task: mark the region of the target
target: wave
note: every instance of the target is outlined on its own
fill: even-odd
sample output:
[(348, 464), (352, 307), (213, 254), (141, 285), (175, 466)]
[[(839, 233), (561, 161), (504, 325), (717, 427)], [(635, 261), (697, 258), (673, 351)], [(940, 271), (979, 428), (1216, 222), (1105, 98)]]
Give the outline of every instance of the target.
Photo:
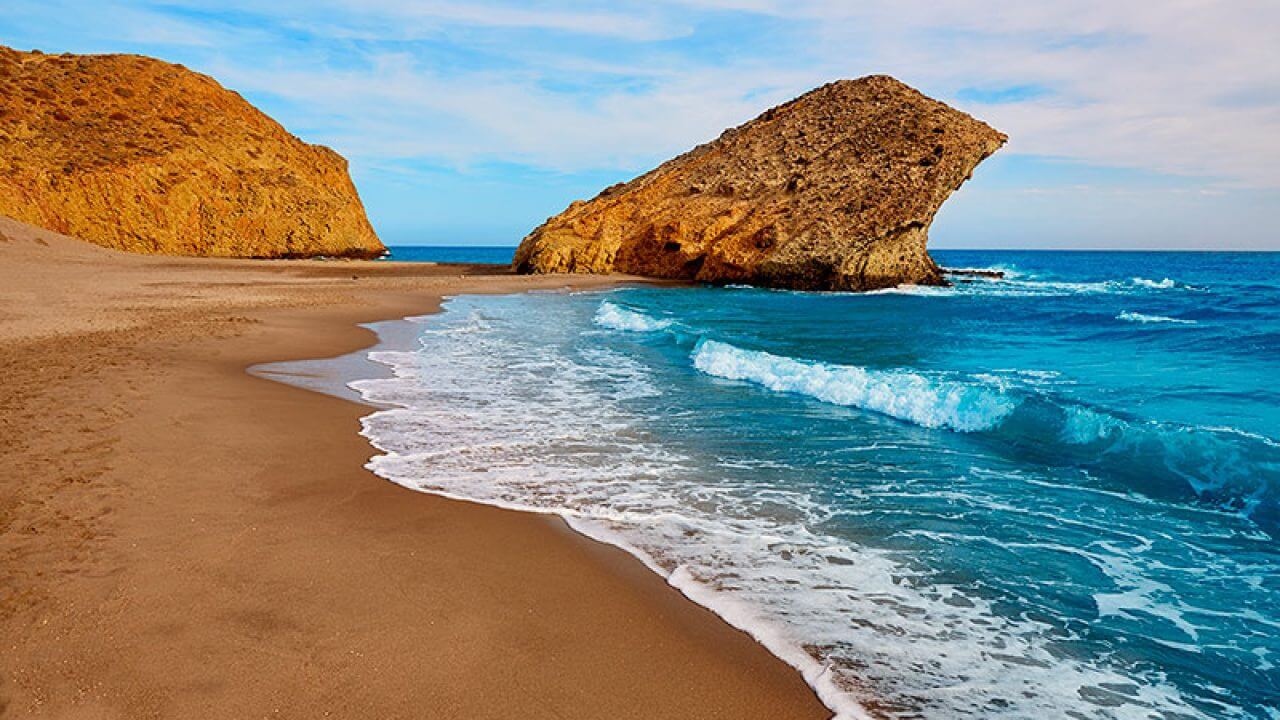
[[(458, 301), (431, 321), (436, 326), (464, 325), (468, 307), (499, 308), (487, 332), (427, 335), (420, 351), (380, 358), (395, 367), (394, 377), (358, 383), (368, 400), (397, 406), (363, 419), (364, 433), (382, 454), (369, 461), (374, 473), (415, 490), (563, 517), (573, 529), (628, 551), (677, 589), (753, 636), (800, 671), (839, 718), (869, 717), (859, 699), (892, 716), (1051, 716), (1076, 708), (1080, 717), (1138, 716), (1244, 717), (1225, 701), (1193, 704), (1200, 695), (1126, 659), (1146, 657), (1111, 641), (1110, 628), (1123, 626), (1118, 643), (1154, 627), (1153, 644), (1183, 639), (1149, 618), (1161, 617), (1191, 635), (1198, 668), (1224, 665), (1210, 623), (1253, 636), (1254, 620), (1204, 620), (1195, 600), (1223, 587), (1251, 587), (1258, 568), (1221, 562), (1197, 542), (1218, 543), (1216, 512), (1142, 497), (1143, 482), (1181, 486), (1182, 473), (1199, 480), (1208, 496), (1259, 495), (1257, 489), (1211, 484), (1236, 465), (1236, 479), (1276, 477), (1276, 441), (1224, 428), (1173, 427), (1074, 403), (1050, 393), (1061, 388), (1052, 373), (1014, 370), (993, 373), (1028, 375), (1045, 386), (955, 373), (867, 369), (759, 353), (708, 339), (659, 368), (632, 355), (635, 345), (614, 334), (582, 331), (596, 303), (568, 306), (518, 296)], [(631, 386), (641, 380), (689, 380), (687, 361), (732, 359), (740, 380), (770, 387), (757, 377), (780, 377), (778, 389), (826, 400), (870, 397), (873, 386), (900, 394), (958, 386), (963, 393), (987, 393), (1014, 409), (984, 430), (886, 451), (897, 434), (843, 475), (786, 465), (756, 474), (737, 464), (708, 472), (708, 461), (770, 461), (754, 452), (728, 453), (667, 434), (690, 426), (653, 424), (672, 415), (667, 405), (634, 404)], [(913, 456), (936, 447), (955, 446), (958, 477), (901, 476)], [(1073, 471), (1109, 467), (1114, 463), (1130, 472), (1121, 488), (1100, 487)], [(1004, 467), (998, 457), (1043, 452), (1045, 474)], [(973, 583), (967, 565), (940, 565), (933, 549), (947, 556), (992, 556)], [(1265, 616), (1266, 596), (1253, 594), (1238, 615)], [(1081, 588), (1057, 580), (1078, 565)], [(1047, 599), (1060, 593), (1077, 604), (1060, 610)], [(671, 330), (660, 336), (687, 350), (686, 338)], [(1231, 459), (1210, 446), (1221, 441), (1238, 451)], [(887, 522), (888, 544), (876, 541), (877, 522)], [(881, 479), (842, 485), (866, 471)], [(842, 388), (835, 380), (865, 380), (861, 388)], [(1218, 456), (1228, 463), (1219, 469), (1201, 467)], [(969, 450), (994, 462), (969, 464)], [(693, 334), (685, 322), (672, 317), (669, 324)], [(1194, 586), (1169, 580), (1193, 575)], [(660, 319), (613, 306), (654, 323)]]
[[(1123, 489), (1152, 497), (1197, 502), (1247, 516), (1269, 534), (1280, 537), (1280, 482), (1280, 447), (1273, 440), (1234, 433), (1225, 428), (1202, 428), (1134, 419), (1058, 398), (1035, 383), (1010, 384), (998, 377), (927, 374), (901, 369), (872, 369), (782, 356), (705, 338), (698, 341), (690, 357), (695, 368), (706, 375), (751, 383), (773, 391), (807, 396), (821, 402), (875, 412), (927, 428), (981, 434), (1011, 453), (1037, 457), (1047, 465), (1087, 471), (1119, 483)], [(653, 332), (673, 326), (674, 320), (652, 318), (605, 301), (595, 313), (596, 325), (634, 332)], [(1142, 324), (1193, 325), (1196, 321), (1126, 312), (1116, 318)], [(913, 288), (921, 292), (946, 288)]]
[(1178, 281), (1167, 277), (1160, 280), (1153, 280), (1141, 277), (1133, 277), (1130, 282), (1135, 286), (1147, 289), (1156, 290), (1177, 289), (1182, 290), (1201, 291), (1206, 288)]
[(1119, 320), (1143, 324), (1167, 324), (1190, 325), (1197, 324), (1196, 321), (1176, 318), (1158, 315), (1152, 315), (1135, 312), (1124, 311), (1115, 317)]
[(902, 295), (927, 297), (985, 296), (992, 297), (1048, 297), (1078, 295), (1124, 293), (1132, 287), (1117, 281), (1075, 282), (1047, 280), (1022, 279), (1018, 276), (994, 277), (968, 276), (953, 278), (952, 285), (943, 287), (936, 286), (902, 285), (865, 292), (864, 295)]
[(1177, 283), (1171, 279), (1167, 278), (1157, 281), (1152, 280), (1140, 277), (1134, 277), (1131, 282), (1138, 286), (1153, 289), (1170, 289), (1176, 287)]
[(1010, 265), (994, 265), (990, 266), (976, 266), (948, 267), (943, 271), (946, 273), (990, 279), (1011, 279), (1023, 276), (1025, 274)]
[(1008, 452), (1034, 458), (1046, 465), (1091, 472), (1130, 491), (1171, 500), (1195, 501), (1249, 517), (1267, 533), (1280, 537), (1280, 445), (1270, 439), (1217, 428), (1204, 428), (1126, 418), (1107, 411), (1072, 403), (1042, 392), (1001, 389), (979, 379), (966, 380), (929, 376), (904, 370), (875, 370), (849, 365), (835, 365), (744, 349), (724, 342), (703, 339), (691, 356), (695, 368), (710, 376), (753, 383), (773, 391), (807, 396), (826, 403), (873, 411), (928, 428), (981, 434)]
[[(1128, 281), (1118, 280), (1075, 281), (1044, 279), (997, 266), (989, 268), (957, 268), (958, 273), (975, 273), (970, 275), (958, 274), (951, 277), (952, 285), (945, 287), (904, 285), (867, 292), (870, 295), (905, 295), (929, 297), (944, 297), (977, 295), (1003, 297), (1052, 297), (1100, 294), (1126, 294), (1138, 291), (1178, 289), (1199, 291), (1204, 289), (1168, 278), (1154, 280), (1135, 276)], [(977, 273), (1002, 272), (1003, 276), (992, 276)]]
[(672, 325), (672, 321), (668, 319), (656, 319), (644, 314), (621, 307), (609, 301), (604, 301), (599, 307), (594, 317), (594, 323), (598, 326), (610, 329), (632, 332), (652, 332), (664, 329)]
[(1043, 394), (1025, 398), (994, 438), (1024, 457), (1042, 462), (1047, 466), (1086, 471), (1102, 482), (1149, 497), (1201, 504), (1247, 517), (1269, 535), (1280, 538), (1280, 445), (1270, 438), (1229, 428), (1193, 426), (1125, 417), (1103, 409), (1067, 403)]
[[(872, 411), (927, 428), (986, 434), (1012, 451), (1036, 455), (1041, 446), (1046, 464), (1095, 470), (1100, 476), (1117, 478), (1127, 489), (1155, 497), (1192, 499), (1246, 515), (1269, 533), (1280, 536), (1280, 484), (1272, 480), (1280, 470), (1280, 446), (1273, 440), (1220, 428), (1202, 428), (1134, 419), (1060, 399), (1034, 383), (1010, 384), (1001, 378), (981, 375), (966, 377), (925, 374), (903, 369), (873, 369), (782, 356), (705, 338), (698, 341), (690, 357), (695, 368), (706, 375), (756, 384), (772, 391), (802, 395), (827, 403)], [(596, 325), (634, 332), (652, 332), (672, 327), (673, 319), (657, 319), (606, 301), (596, 310)], [(1196, 321), (1123, 311), (1116, 319), (1143, 324), (1194, 325)], [(911, 288), (917, 291), (948, 290), (944, 288)]]
[(932, 378), (911, 372), (874, 370), (853, 366), (830, 365), (748, 350), (714, 340), (702, 340), (692, 354), (694, 366), (703, 373), (727, 379), (749, 381), (775, 391), (806, 395), (831, 404), (867, 409), (930, 428), (947, 428), (963, 432), (990, 430), (1014, 410), (1015, 402), (993, 389), (985, 386)]

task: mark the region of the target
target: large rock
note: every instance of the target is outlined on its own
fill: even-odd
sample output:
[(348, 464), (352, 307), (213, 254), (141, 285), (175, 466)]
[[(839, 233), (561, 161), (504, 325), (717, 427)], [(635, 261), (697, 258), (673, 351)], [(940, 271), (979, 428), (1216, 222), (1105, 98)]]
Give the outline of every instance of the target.
[(824, 85), (630, 181), (607, 189), (590, 202), (577, 201), (525, 237), (513, 261), (518, 272), (626, 273), (718, 283), (748, 283), (785, 288), (869, 290), (905, 283), (944, 284), (940, 270), (926, 252), (927, 230), (941, 204), (968, 178), (977, 164), (1001, 147), (1007, 137), (972, 117), (929, 98), (889, 76), (875, 76)]
[(372, 257), (385, 250), (369, 224), (342, 157), (328, 148), (304, 143), (240, 97), (210, 78), (169, 63), (134, 55), (47, 55), (0, 48), (0, 214), (109, 247), (140, 252), (216, 256), (291, 257), (320, 255)]

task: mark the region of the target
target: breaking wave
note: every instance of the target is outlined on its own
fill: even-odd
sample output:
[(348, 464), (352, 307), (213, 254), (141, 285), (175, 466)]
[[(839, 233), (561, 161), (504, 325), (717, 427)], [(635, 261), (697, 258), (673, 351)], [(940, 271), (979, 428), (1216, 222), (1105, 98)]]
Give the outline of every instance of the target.
[(905, 371), (872, 370), (854, 366), (828, 365), (744, 349), (725, 343), (705, 339), (696, 348), (692, 356), (695, 368), (706, 374), (727, 379), (748, 381), (775, 391), (802, 394), (833, 404), (868, 409), (930, 428), (947, 428), (964, 433), (992, 429), (1014, 409), (1014, 403), (997, 391), (983, 386), (932, 378)]
[[(951, 306), (908, 300), (854, 301), (807, 294), (736, 296), (695, 288), (656, 295), (637, 288), (608, 295), (538, 295), (454, 299), (426, 322), (416, 351), (373, 353), (394, 375), (353, 384), (368, 400), (387, 408), (364, 419), (365, 433), (381, 452), (369, 468), (406, 487), (512, 508), (560, 514), (577, 530), (630, 551), (683, 592), (757, 638), (800, 670), (839, 717), (864, 717), (866, 701), (885, 717), (1140, 717), (1251, 718), (1271, 702), (1277, 648), (1272, 539), (1280, 536), (1280, 448), (1268, 425), (1160, 412), (1082, 387), (1079, 364), (1020, 357), (993, 332), (969, 342), (981, 362), (922, 357), (956, 332), (894, 341), (898, 333), (829, 332), (828, 318), (855, 305), (874, 322), (893, 322), (904, 307), (936, 324), (962, 312), (978, 326), (1007, 305), (1000, 298)], [(1151, 269), (1135, 266), (1104, 285), (1026, 278), (986, 279), (922, 292), (1112, 293), (1062, 305), (1067, 316), (1104, 324), (1159, 292), (1162, 311), (1199, 320), (1197, 333), (1109, 332), (1101, 342), (1141, 342), (1144, 350), (1211, 333), (1215, 323), (1191, 301), (1214, 301), (1222, 292), (1196, 297), (1130, 279)], [(1042, 333), (1021, 338), (1030, 346), (1053, 338)], [(1062, 350), (1076, 361), (1082, 347), (1072, 342)]]
[(647, 315), (623, 308), (609, 301), (604, 301), (599, 307), (594, 317), (594, 323), (598, 326), (610, 329), (632, 332), (651, 332), (667, 328), (673, 324), (671, 320), (653, 318)]
[(1193, 426), (1125, 418), (1104, 410), (1057, 401), (1047, 396), (1032, 396), (1020, 404), (1017, 411), (1001, 429), (998, 438), (1048, 466), (1081, 469), (1107, 478), (1120, 489), (1166, 500), (1191, 501), (1248, 517), (1268, 534), (1280, 538), (1280, 446), (1268, 438), (1227, 428)]
[(1135, 312), (1125, 311), (1117, 315), (1116, 319), (1124, 321), (1145, 324), (1167, 324), (1190, 325), (1196, 324), (1195, 320), (1188, 320), (1159, 315), (1152, 315)]
[(1153, 280), (1141, 277), (1133, 277), (1131, 281), (1133, 285), (1142, 288), (1153, 290), (1161, 290), (1174, 289), (1198, 291), (1204, 290), (1204, 288), (1197, 286), (1181, 282), (1167, 277), (1160, 280)]
[[(994, 375), (967, 376), (824, 363), (738, 347), (729, 343), (705, 338), (698, 340), (690, 356), (694, 368), (707, 376), (750, 383), (775, 392), (805, 396), (828, 404), (863, 409), (927, 428), (984, 435), (988, 441), (1039, 459), (1047, 465), (1091, 470), (1119, 480), (1123, 489), (1154, 497), (1204, 503), (1249, 517), (1271, 535), (1280, 535), (1280, 445), (1264, 437), (1221, 429), (1138, 421), (1056, 397), (1048, 387), (1009, 382)], [(594, 316), (595, 325), (631, 332), (656, 332), (674, 327), (674, 320), (660, 319), (604, 301)], [(1171, 318), (1124, 313), (1117, 318), (1140, 323), (1195, 324)]]
[[(1135, 276), (1129, 280), (1070, 281), (1041, 278), (1004, 267), (957, 269), (950, 279), (953, 285), (945, 287), (903, 285), (869, 292), (868, 295), (911, 295), (927, 297), (945, 297), (978, 295), (997, 297), (1056, 297), (1103, 294), (1128, 294), (1158, 290), (1203, 290), (1198, 287), (1167, 278), (1156, 280)], [(980, 272), (1001, 272), (1002, 276), (979, 275)]]
[(1196, 320), (1185, 320), (1164, 315), (1149, 315), (1141, 313), (1131, 313), (1127, 310), (1123, 311), (1125, 312), (1115, 316), (1117, 320), (1123, 320), (1127, 323), (1138, 323), (1146, 325), (1154, 323), (1165, 323), (1173, 325), (1192, 325), (1196, 324)]

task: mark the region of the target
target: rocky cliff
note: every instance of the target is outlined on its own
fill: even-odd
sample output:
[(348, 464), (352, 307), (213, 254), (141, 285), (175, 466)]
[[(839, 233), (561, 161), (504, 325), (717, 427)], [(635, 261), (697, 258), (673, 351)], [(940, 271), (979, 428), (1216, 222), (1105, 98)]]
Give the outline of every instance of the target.
[(375, 257), (384, 250), (368, 221), (342, 157), (328, 148), (304, 143), (240, 97), (208, 77), (175, 65), (144, 57), (125, 55), (47, 55), (0, 48), (0, 214), (106, 246), (139, 252), (213, 256), (292, 257), (321, 255)]
[(972, 117), (929, 98), (888, 76), (830, 83), (781, 106), (629, 182), (606, 189), (590, 202), (577, 201), (525, 237), (513, 261), (518, 272), (618, 272), (719, 283), (739, 282), (786, 288), (867, 290), (905, 283), (944, 284), (944, 278), (926, 251), (927, 231), (940, 205), (969, 177), (976, 165), (1003, 145), (1006, 136)]

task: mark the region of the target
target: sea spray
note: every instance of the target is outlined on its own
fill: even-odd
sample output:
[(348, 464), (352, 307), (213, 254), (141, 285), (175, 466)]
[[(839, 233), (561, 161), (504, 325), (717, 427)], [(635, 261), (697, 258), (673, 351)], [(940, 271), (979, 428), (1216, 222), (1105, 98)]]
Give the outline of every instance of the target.
[(610, 301), (604, 301), (600, 305), (594, 317), (595, 324), (601, 327), (617, 330), (633, 332), (650, 332), (667, 328), (671, 325), (671, 320), (653, 318), (647, 315), (623, 308)]
[(992, 429), (1013, 411), (1016, 403), (994, 389), (976, 384), (930, 378), (910, 372), (870, 370), (854, 366), (836, 366), (798, 360), (740, 348), (714, 340), (703, 340), (696, 348), (692, 357), (695, 368), (707, 374), (727, 379), (753, 382), (775, 391), (807, 395), (823, 402), (872, 410), (929, 428), (947, 428), (963, 432), (974, 432)]
[(1116, 316), (1116, 319), (1128, 322), (1146, 324), (1195, 325), (1196, 321), (1182, 319), (1159, 315), (1154, 315), (1128, 311), (1124, 311)]
[[(1280, 524), (1271, 520), (1280, 506), (1280, 481), (1273, 481), (1266, 468), (1280, 467), (1280, 453), (1274, 443), (1245, 434), (1159, 423), (1140, 423), (1043, 394), (1044, 380), (1058, 375), (1041, 371), (1014, 371), (1021, 383), (988, 372), (963, 379), (910, 372), (828, 364), (749, 350), (706, 338), (697, 340), (690, 359), (698, 371), (714, 377), (752, 383), (772, 391), (804, 396), (823, 402), (875, 412), (927, 428), (990, 434), (993, 443), (1016, 448), (1050, 466), (1097, 468), (1124, 487), (1164, 498), (1194, 497), (1219, 507), (1255, 518), (1269, 532), (1280, 536)], [(623, 308), (608, 300), (602, 302), (593, 318), (596, 325), (647, 334), (672, 327), (674, 321)], [(1135, 322), (1164, 322), (1147, 319)]]

